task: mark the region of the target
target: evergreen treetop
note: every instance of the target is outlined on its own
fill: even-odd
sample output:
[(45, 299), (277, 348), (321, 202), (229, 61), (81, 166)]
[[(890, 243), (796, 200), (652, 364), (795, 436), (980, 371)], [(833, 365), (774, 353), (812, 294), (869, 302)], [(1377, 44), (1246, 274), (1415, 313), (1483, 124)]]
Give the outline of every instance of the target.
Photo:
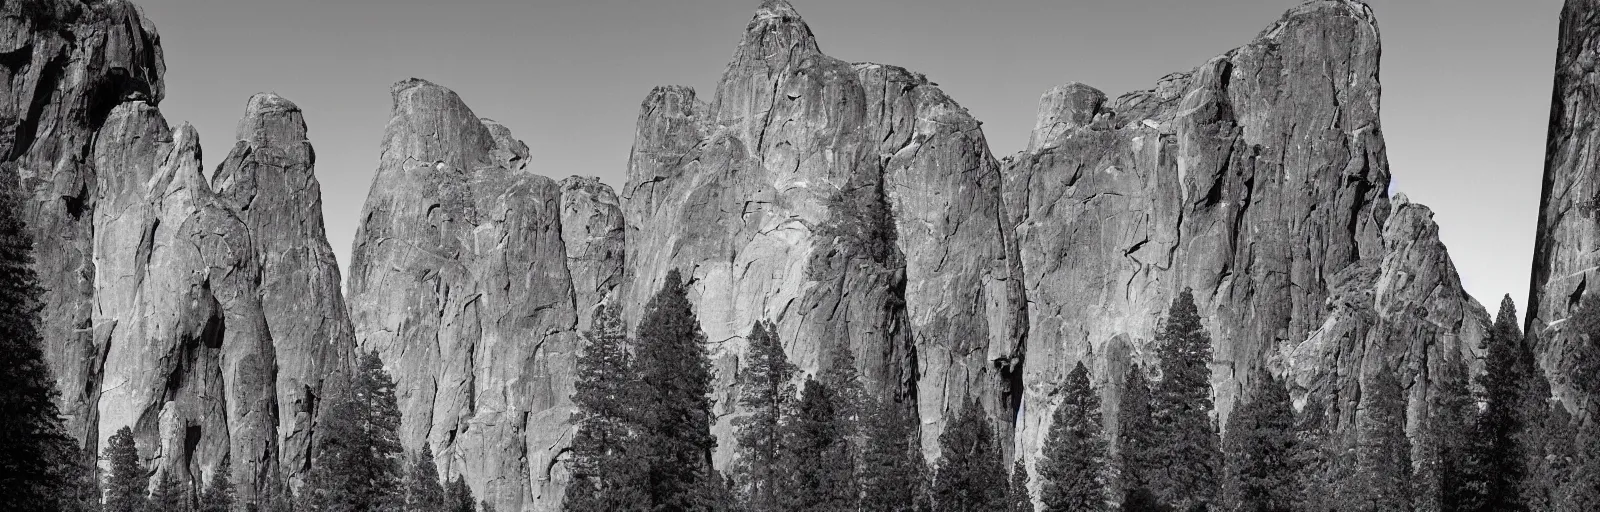
[(1294, 467), (1291, 462), (1295, 440), (1294, 430), (1295, 422), (1291, 400), (1286, 385), (1263, 369), (1256, 372), (1250, 390), (1230, 416), (1224, 439), (1225, 464), (1222, 491), (1222, 509), (1264, 512), (1288, 512), (1293, 509), (1295, 494)]
[(143, 512), (146, 508), (146, 498), (149, 487), (148, 474), (141, 460), (132, 431), (129, 427), (124, 426), (109, 439), (105, 455), (110, 467), (105, 490), (104, 512)]
[(1151, 407), (1151, 389), (1142, 369), (1135, 363), (1126, 373), (1117, 416), (1118, 433), (1115, 439), (1113, 468), (1118, 480), (1114, 488), (1114, 497), (1125, 502), (1131, 494), (1142, 489), (1150, 493), (1152, 476), (1160, 469), (1155, 449), (1157, 443)]
[(789, 362), (773, 326), (768, 322), (757, 322), (748, 338), (747, 365), (741, 369), (739, 381), (739, 404), (748, 411), (746, 416), (734, 420), (738, 449), (737, 488), (742, 490), (751, 512), (766, 512), (778, 509), (777, 495), (783, 447), (781, 426), (795, 399), (795, 392), (792, 380), (799, 369)]
[(704, 479), (711, 474), (711, 453), (717, 442), (711, 434), (711, 366), (705, 348), (705, 338), (687, 295), (688, 291), (679, 271), (673, 270), (668, 273), (662, 287), (647, 304), (637, 330), (636, 366), (641, 383), (641, 403), (648, 405), (641, 409), (638, 446), (642, 449), (649, 500), (655, 510), (693, 510)]
[(993, 428), (981, 404), (974, 398), (966, 402), (954, 421), (948, 423), (939, 440), (941, 456), (934, 475), (931, 492), (933, 509), (940, 512), (998, 510), (1005, 507), (1008, 484), (1000, 447), (995, 444)]
[(1090, 383), (1087, 369), (1080, 360), (1068, 376), (1061, 392), (1063, 399), (1056, 409), (1044, 444), (1043, 456), (1037, 463), (1041, 485), (1041, 501), (1046, 511), (1061, 511), (1068, 510), (1089, 512), (1108, 509), (1109, 497), (1107, 483), (1107, 448), (1101, 425), (1100, 399)]
[(1156, 339), (1162, 377), (1152, 389), (1152, 411), (1158, 443), (1155, 450), (1160, 470), (1152, 477), (1152, 489), (1159, 500), (1182, 510), (1214, 503), (1222, 459), (1217, 430), (1211, 418), (1214, 408), (1210, 384), (1211, 338), (1202, 324), (1191, 290), (1185, 289), (1175, 298), (1165, 322)]

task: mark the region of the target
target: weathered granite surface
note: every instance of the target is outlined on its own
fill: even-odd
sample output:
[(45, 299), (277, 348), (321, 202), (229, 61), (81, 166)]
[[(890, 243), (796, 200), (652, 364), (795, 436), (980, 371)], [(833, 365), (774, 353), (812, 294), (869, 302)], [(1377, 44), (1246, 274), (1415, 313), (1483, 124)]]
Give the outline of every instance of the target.
[(620, 202), (613, 189), (596, 178), (573, 176), (561, 181), (561, 217), (562, 237), (567, 253), (567, 265), (574, 288), (579, 332), (589, 331), (597, 306), (615, 304), (624, 283), (625, 226)]
[(445, 475), (463, 474), (477, 495), (504, 510), (551, 510), (558, 506), (566, 471), (557, 459), (570, 439), (574, 364), (578, 347), (576, 301), (562, 231), (562, 186), (529, 170), (527, 148), (503, 126), (478, 118), (453, 91), (425, 81), (412, 79), (393, 86), (393, 116), (386, 130), (380, 162), (357, 235), (348, 283), (350, 314), (360, 348), (379, 352), (397, 383), (403, 446), (413, 454), (429, 442)]
[(353, 361), (354, 336), (342, 294), (340, 271), (324, 229), (320, 186), (315, 176), (315, 155), (300, 108), (276, 94), (262, 93), (250, 98), (237, 130), (237, 142), (211, 178), (218, 195), (243, 220), (254, 249), (253, 262), (260, 270), (258, 292), (275, 353), (278, 423), (275, 428), (284, 476), (295, 482), (309, 469), (311, 438), (323, 402), (343, 384)]
[(1600, 73), (1596, 73), (1596, 60), (1600, 58), (1600, 3), (1593, 0), (1567, 0), (1562, 10), (1539, 220), (1537, 228), (1525, 330), (1534, 338), (1542, 367), (1551, 380), (1554, 393), (1573, 407), (1595, 398), (1582, 396), (1575, 376), (1579, 343), (1591, 342), (1566, 329), (1567, 320), (1576, 312), (1584, 296), (1595, 292), (1589, 289), (1591, 279), (1600, 287), (1600, 228), (1600, 131), (1595, 128), (1595, 120), (1600, 117)]

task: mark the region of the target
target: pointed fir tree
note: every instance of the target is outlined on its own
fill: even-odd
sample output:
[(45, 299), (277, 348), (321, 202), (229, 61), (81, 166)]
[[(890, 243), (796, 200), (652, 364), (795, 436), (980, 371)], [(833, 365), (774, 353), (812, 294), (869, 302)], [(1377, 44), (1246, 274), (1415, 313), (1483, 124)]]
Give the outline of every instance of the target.
[(568, 486), (562, 509), (569, 512), (633, 512), (647, 510), (649, 505), (641, 457), (644, 450), (637, 446), (638, 412), (644, 407), (639, 398), (640, 383), (636, 377), (633, 358), (628, 349), (626, 332), (617, 306), (603, 305), (597, 308), (592, 324), (594, 328), (584, 336), (586, 344), (577, 361), (577, 378), (573, 400), (576, 409), (573, 420), (579, 427), (573, 438), (569, 465), (574, 481)]
[(359, 512), (392, 510), (403, 506), (402, 467), (403, 452), (398, 435), (400, 416), (396, 400), (394, 381), (383, 368), (381, 359), (374, 351), (361, 355), (356, 373), (350, 387), (325, 417), (308, 487), (310, 508), (319, 512)]
[(1471, 457), (1473, 466), (1478, 472), (1473, 479), (1481, 493), (1478, 497), (1480, 509), (1509, 512), (1527, 510), (1522, 491), (1526, 471), (1524, 450), (1518, 445), (1525, 427), (1521, 413), (1525, 385), (1518, 353), (1522, 338), (1516, 319), (1515, 306), (1509, 295), (1504, 298), (1488, 340), (1484, 374), (1480, 378), (1482, 410), (1478, 415), (1472, 438)]
[(1151, 389), (1140, 365), (1135, 364), (1127, 371), (1117, 413), (1118, 429), (1113, 454), (1113, 466), (1117, 481), (1114, 487), (1114, 497), (1120, 502), (1128, 502), (1130, 496), (1141, 491), (1150, 495), (1151, 476), (1159, 470), (1157, 455), (1154, 451), (1156, 444), (1154, 422), (1151, 410)]
[(55, 400), (58, 394), (44, 355), (38, 315), (43, 307), (42, 294), (34, 268), (33, 241), (22, 219), (16, 172), (5, 172), (0, 178), (0, 369), (0, 390), (0, 438), (6, 441), (0, 444), (0, 495), (11, 511), (53, 511), (82, 508), (87, 500), (98, 504), (98, 496), (90, 496), (85, 483), (93, 480), (77, 443), (67, 435)]
[(711, 434), (711, 367), (705, 347), (705, 338), (688, 298), (686, 286), (677, 270), (671, 270), (662, 287), (648, 303), (637, 330), (636, 366), (642, 383), (642, 409), (638, 445), (646, 452), (643, 461), (649, 501), (656, 510), (691, 510), (703, 479), (711, 473), (711, 453), (717, 442)]
[(179, 481), (171, 471), (163, 471), (149, 499), (149, 509), (153, 512), (191, 512), (189, 491), (186, 486)]
[[(1552, 472), (1551, 460), (1571, 441), (1553, 442), (1552, 434), (1566, 428), (1564, 417), (1558, 426), (1553, 415), (1551, 384), (1539, 366), (1533, 348), (1533, 333), (1525, 333), (1517, 345), (1518, 372), (1521, 382), (1517, 413), (1523, 427), (1516, 437), (1516, 444), (1522, 452), (1522, 479), (1518, 486), (1527, 510), (1540, 511), (1553, 509), (1560, 482), (1566, 476), (1558, 472)], [(1554, 408), (1562, 407), (1557, 403)]]
[(1106, 509), (1109, 495), (1106, 483), (1107, 467), (1107, 448), (1101, 424), (1100, 398), (1090, 383), (1087, 369), (1080, 360), (1068, 376), (1062, 388), (1062, 401), (1055, 410), (1044, 444), (1042, 456), (1037, 463), (1041, 485), (1041, 503), (1046, 511), (1069, 510), (1090, 512)]
[(1470, 489), (1467, 475), (1472, 474), (1467, 457), (1472, 420), (1477, 412), (1476, 405), (1467, 386), (1467, 369), (1462, 362), (1459, 352), (1450, 351), (1440, 366), (1428, 405), (1429, 413), (1419, 433), (1418, 459), (1413, 483), (1416, 509), (1420, 512), (1438, 512), (1470, 510), (1469, 503), (1475, 493)]
[(866, 442), (866, 426), (868, 421), (865, 417), (870, 399), (863, 385), (859, 371), (856, 366), (856, 358), (846, 338), (836, 345), (829, 367), (822, 372), (818, 380), (831, 391), (837, 428), (847, 443), (848, 454), (855, 472), (852, 476), (852, 485), (859, 490)]
[[(475, 512), (475, 505), (476, 501), (471, 489), (466, 482), (463, 476), (457, 475), (455, 479), (451, 480), (445, 490), (444, 501), (444, 512)], [(488, 509), (487, 502), (484, 502), (485, 508)]]
[(1359, 510), (1375, 512), (1407, 512), (1412, 510), (1410, 478), (1412, 472), (1410, 444), (1406, 434), (1406, 395), (1396, 369), (1383, 369), (1370, 376), (1368, 385), (1364, 388), (1355, 474), (1352, 483), (1356, 493)]
[(831, 390), (819, 382), (807, 379), (793, 414), (786, 419), (782, 428), (783, 448), (780, 461), (787, 474), (782, 480), (777, 494), (781, 511), (836, 511), (855, 510), (857, 505), (857, 492), (853, 485), (853, 467), (849, 454), (849, 446), (839, 429)]
[(106, 483), (104, 508), (105, 512), (143, 512), (146, 508), (147, 491), (149, 487), (148, 474), (142, 463), (132, 431), (129, 427), (124, 426), (109, 439), (105, 455), (109, 465), (109, 472)]
[(225, 456), (222, 461), (213, 471), (204, 491), (201, 496), (199, 510), (201, 512), (230, 512), (234, 499), (234, 490), (230, 482), (231, 466), (231, 457)]
[(1223, 448), (1225, 460), (1222, 487), (1222, 509), (1257, 512), (1290, 512), (1294, 502), (1294, 468), (1290, 460), (1294, 447), (1294, 414), (1287, 387), (1263, 368), (1255, 373), (1250, 391), (1230, 415), (1224, 437)]
[(1153, 387), (1152, 410), (1158, 442), (1155, 449), (1161, 470), (1152, 476), (1152, 488), (1158, 499), (1181, 510), (1210, 505), (1215, 500), (1221, 460), (1217, 430), (1211, 418), (1214, 408), (1211, 389), (1209, 364), (1212, 358), (1211, 338), (1202, 324), (1191, 290), (1185, 289), (1174, 301), (1156, 341), (1161, 359), (1162, 379)]
[(430, 444), (425, 439), (421, 451), (412, 457), (404, 483), (405, 491), (406, 512), (443, 512), (445, 504), (445, 491), (440, 481)]
[(792, 381), (798, 370), (787, 358), (774, 326), (768, 322), (757, 322), (748, 338), (748, 365), (742, 368), (739, 377), (739, 404), (748, 411), (747, 415), (733, 420), (738, 444), (738, 454), (736, 470), (736, 488), (741, 490), (748, 508), (753, 512), (766, 512), (778, 510), (777, 490), (783, 485), (780, 456), (783, 451), (781, 424), (795, 399), (795, 391)]
[(924, 469), (914, 413), (908, 405), (885, 399), (867, 415), (866, 439), (861, 482), (863, 489), (862, 510), (890, 512), (913, 512), (917, 501), (926, 494), (922, 490)]
[(939, 438), (941, 455), (933, 476), (931, 494), (933, 510), (940, 512), (996, 510), (1005, 508), (1007, 481), (1000, 448), (995, 441), (993, 427), (980, 403), (974, 398), (967, 402), (954, 420), (948, 423)]
[(1030, 476), (1024, 460), (1019, 457), (1014, 461), (1009, 490), (1009, 512), (1036, 512), (1029, 487)]

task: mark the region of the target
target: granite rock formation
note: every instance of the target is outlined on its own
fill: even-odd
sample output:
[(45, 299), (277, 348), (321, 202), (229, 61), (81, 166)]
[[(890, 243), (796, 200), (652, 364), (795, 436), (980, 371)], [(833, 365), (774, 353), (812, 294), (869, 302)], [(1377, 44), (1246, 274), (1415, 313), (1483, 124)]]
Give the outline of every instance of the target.
[[(1447, 349), (1471, 355), (1486, 331), (1487, 313), (1464, 292), (1425, 207), (1388, 199), (1389, 172), (1379, 120), (1379, 32), (1369, 7), (1353, 0), (1316, 0), (1293, 9), (1251, 43), (1217, 57), (1194, 70), (1165, 76), (1154, 88), (1111, 98), (1083, 84), (1067, 84), (1045, 94), (1029, 148), (1006, 162), (1006, 202), (1019, 248), (1029, 320), (1017, 447), (1031, 456), (1039, 450), (1060, 381), (1076, 362), (1085, 361), (1105, 390), (1106, 417), (1112, 418), (1122, 376), (1131, 361), (1153, 369), (1157, 323), (1178, 291), (1192, 289), (1213, 342), (1212, 380), (1220, 425), (1258, 367), (1287, 377), (1300, 404), (1314, 394), (1343, 418), (1351, 419), (1363, 376), (1379, 371), (1402, 371), (1407, 382), (1424, 382)], [(1420, 412), (1428, 386), (1412, 386), (1414, 412)]]
[(1595, 342), (1566, 329), (1567, 320), (1576, 312), (1594, 278), (1600, 287), (1600, 230), (1600, 146), (1600, 131), (1593, 126), (1600, 110), (1594, 99), (1600, 96), (1600, 74), (1595, 73), (1595, 63), (1600, 57), (1600, 3), (1592, 0), (1567, 0), (1562, 10), (1543, 184), (1526, 318), (1526, 330), (1535, 342), (1541, 365), (1551, 380), (1553, 391), (1572, 407), (1594, 399), (1580, 393), (1576, 372), (1579, 344)]
[(212, 176), (212, 183), (221, 199), (242, 219), (254, 248), (253, 263), (260, 273), (257, 290), (274, 349), (277, 372), (275, 387), (278, 412), (276, 432), (284, 475), (294, 482), (309, 468), (312, 434), (322, 400), (336, 392), (353, 363), (354, 336), (342, 295), (340, 271), (324, 230), (320, 186), (314, 175), (315, 156), (300, 109), (294, 103), (274, 94), (258, 94), (250, 99), (237, 131), (237, 143)]
[[(381, 159), (358, 231), (348, 281), (350, 315), (360, 348), (380, 353), (397, 383), (403, 445), (412, 454), (429, 442), (442, 473), (464, 475), (476, 494), (502, 510), (550, 510), (558, 506), (566, 475), (558, 458), (570, 440), (578, 302), (568, 264), (569, 253), (583, 260), (604, 242), (592, 243), (571, 253), (563, 239), (563, 186), (528, 169), (529, 150), (503, 126), (477, 117), (453, 91), (415, 78), (393, 86), (393, 116), (385, 132)], [(603, 270), (584, 271), (584, 300), (592, 300)], [(569, 193), (574, 208), (602, 209), (602, 193), (583, 199)]]
[(561, 181), (561, 216), (562, 238), (566, 251), (566, 264), (572, 280), (579, 332), (588, 332), (597, 307), (601, 305), (612, 305), (618, 300), (624, 278), (625, 226), (620, 203), (613, 189), (596, 178), (573, 176)]

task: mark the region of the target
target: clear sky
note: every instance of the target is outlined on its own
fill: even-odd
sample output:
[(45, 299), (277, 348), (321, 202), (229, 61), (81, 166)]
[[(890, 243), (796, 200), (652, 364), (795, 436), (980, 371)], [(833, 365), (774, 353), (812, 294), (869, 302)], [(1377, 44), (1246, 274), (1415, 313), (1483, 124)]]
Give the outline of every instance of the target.
[[(191, 121), (201, 133), (207, 166), (215, 167), (233, 143), (235, 125), (251, 93), (275, 91), (302, 106), (317, 153), (329, 236), (342, 265), (347, 263), (362, 203), (376, 169), (380, 140), (390, 112), (389, 84), (414, 76), (455, 89), (479, 116), (500, 120), (532, 148), (534, 170), (555, 178), (590, 174), (621, 188), (639, 104), (654, 84), (690, 84), (708, 98), (759, 0), (136, 0), (160, 30), (166, 52), (168, 95), (161, 107), (171, 122)], [(1432, 207), (1468, 290), (1491, 309), (1508, 292), (1520, 303), (1526, 298), (1546, 134), (1560, 0), (1371, 0), (1383, 37), (1383, 120), (1394, 177), (1393, 189)], [(1299, 0), (791, 0), (816, 32), (823, 51), (844, 60), (891, 63), (924, 73), (981, 120), (996, 155), (1008, 155), (1024, 147), (1041, 93), (1067, 80), (1088, 83), (1113, 95), (1150, 86), (1168, 72), (1192, 69), (1209, 58), (1247, 42)]]

